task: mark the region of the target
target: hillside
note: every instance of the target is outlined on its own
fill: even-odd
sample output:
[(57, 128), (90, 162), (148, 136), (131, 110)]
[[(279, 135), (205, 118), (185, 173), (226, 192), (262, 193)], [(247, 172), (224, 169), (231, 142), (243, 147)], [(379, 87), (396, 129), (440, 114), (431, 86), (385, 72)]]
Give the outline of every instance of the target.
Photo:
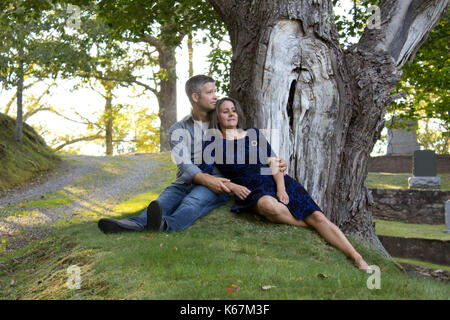
[(48, 147), (43, 139), (36, 133), (32, 127), (24, 123), (23, 132), (23, 143), (17, 143), (14, 138), (15, 120), (1, 113), (0, 115), (0, 193), (12, 188), (23, 184), (30, 180), (38, 177), (43, 173), (53, 168), (59, 159), (52, 150)]
[[(113, 158), (98, 162), (97, 170), (89, 172), (58, 192), (44, 194), (45, 203), (40, 197), (20, 201), (4, 208), (8, 221), (17, 221), (17, 217), (27, 217), (40, 212), (57, 214), (60, 207), (67, 215), (52, 224), (53, 233), (15, 251), (8, 251), (9, 242), (15, 235), (5, 238), (6, 248), (0, 256), (0, 299), (79, 299), (83, 300), (102, 299), (195, 299), (281, 300), (338, 299), (386, 300), (409, 299), (448, 299), (448, 284), (437, 280), (410, 277), (393, 261), (384, 258), (374, 251), (350, 239), (369, 264), (379, 266), (378, 283), (368, 275), (359, 271), (344, 254), (328, 244), (313, 230), (269, 223), (256, 215), (248, 213), (230, 214), (230, 203), (213, 211), (197, 221), (188, 230), (165, 233), (135, 232), (106, 235), (97, 228), (97, 221), (102, 217), (122, 218), (137, 215), (173, 180), (176, 167), (170, 160), (170, 153)], [(128, 173), (136, 166), (148, 161), (147, 176), (139, 181)], [(79, 287), (71, 287), (70, 275), (74, 268), (79, 271)], [(126, 189), (123, 184), (123, 175), (133, 182)], [(93, 197), (96, 189), (104, 196)], [(171, 318), (175, 318), (176, 309), (171, 310)], [(74, 209), (76, 202), (84, 207)], [(82, 163), (78, 159), (73, 165)]]

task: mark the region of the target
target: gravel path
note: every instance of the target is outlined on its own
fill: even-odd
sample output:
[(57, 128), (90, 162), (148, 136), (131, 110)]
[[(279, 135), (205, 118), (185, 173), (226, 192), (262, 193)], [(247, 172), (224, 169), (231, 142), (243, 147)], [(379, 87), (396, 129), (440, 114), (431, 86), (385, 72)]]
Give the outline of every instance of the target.
[[(36, 181), (22, 188), (12, 190), (0, 197), (0, 252), (9, 252), (22, 247), (32, 241), (46, 236), (61, 219), (70, 219), (78, 214), (88, 212), (94, 219), (114, 213), (113, 208), (118, 204), (138, 194), (157, 187), (165, 178), (161, 176), (160, 163), (152, 154), (141, 154), (137, 155), (110, 157), (76, 156), (70, 156), (41, 181)], [(59, 201), (63, 204), (54, 203)]]

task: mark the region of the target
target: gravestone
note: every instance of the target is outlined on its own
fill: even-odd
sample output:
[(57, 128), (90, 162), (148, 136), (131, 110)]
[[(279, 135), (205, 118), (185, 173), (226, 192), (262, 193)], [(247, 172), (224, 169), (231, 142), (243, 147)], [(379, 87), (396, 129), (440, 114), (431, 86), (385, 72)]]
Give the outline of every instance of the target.
[(415, 128), (417, 122), (411, 120), (406, 122), (407, 129), (393, 129), (390, 125), (388, 128), (388, 142), (387, 151), (386, 155), (412, 155), (416, 150), (420, 150), (420, 146), (417, 141), (416, 133)]
[(446, 201), (445, 212), (445, 216), (446, 230), (442, 231), (445, 233), (450, 233), (450, 200), (448, 200)]
[(413, 155), (413, 177), (408, 178), (409, 189), (440, 189), (440, 183), (441, 185), (440, 177), (436, 176), (437, 172), (436, 155), (434, 151), (430, 150), (416, 150)]

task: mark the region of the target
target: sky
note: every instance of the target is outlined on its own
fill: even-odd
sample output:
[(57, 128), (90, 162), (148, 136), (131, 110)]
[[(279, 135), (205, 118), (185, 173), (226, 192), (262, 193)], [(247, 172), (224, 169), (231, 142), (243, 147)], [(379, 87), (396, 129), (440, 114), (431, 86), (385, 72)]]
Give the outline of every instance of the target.
[[(60, 110), (64, 110), (64, 113), (73, 118), (78, 118), (73, 114), (76, 111), (92, 119), (101, 113), (104, 105), (104, 100), (101, 95), (89, 88), (82, 88), (75, 90), (71, 90), (80, 82), (77, 80), (58, 80), (58, 86), (52, 89), (50, 95), (46, 95), (41, 103), (47, 103)], [(64, 135), (68, 133), (76, 136), (83, 133), (82, 127), (78, 124), (64, 119), (49, 112), (41, 112), (29, 119), (28, 123), (34, 125), (47, 128), (43, 135), (48, 143), (54, 135)], [(187, 41), (183, 41), (182, 46), (176, 49), (177, 71), (177, 119), (180, 120), (190, 113), (191, 107), (184, 91), (184, 84), (189, 77), (188, 70), (188, 56)], [(114, 92), (116, 96), (113, 101), (114, 104), (132, 104), (138, 106), (147, 106), (151, 111), (158, 112), (158, 104), (156, 98), (153, 94), (149, 93), (142, 97), (133, 97), (132, 88), (118, 88)], [(210, 50), (209, 46), (198, 41), (194, 46), (194, 74), (208, 73), (208, 69), (207, 56)], [(83, 142), (75, 145), (81, 147), (80, 152), (87, 155), (104, 155), (104, 148), (92, 142), (88, 143)], [(0, 91), (0, 111), (5, 106), (13, 94), (12, 90), (8, 91)], [(341, 2), (343, 9), (338, 8), (335, 14), (342, 14), (349, 10), (352, 6), (353, 0), (347, 0)], [(46, 86), (45, 84), (39, 84), (24, 93), (38, 95), (43, 91)], [(196, 39), (201, 39), (201, 34), (196, 37)], [(383, 145), (379, 151), (383, 153)]]

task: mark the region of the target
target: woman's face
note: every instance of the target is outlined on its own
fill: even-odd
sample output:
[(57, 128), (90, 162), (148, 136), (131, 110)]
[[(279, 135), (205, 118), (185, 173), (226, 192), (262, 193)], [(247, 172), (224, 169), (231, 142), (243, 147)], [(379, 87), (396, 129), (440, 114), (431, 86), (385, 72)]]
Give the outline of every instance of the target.
[(233, 129), (237, 128), (238, 120), (238, 116), (234, 103), (228, 100), (226, 100), (220, 105), (219, 110), (219, 122), (221, 129)]

